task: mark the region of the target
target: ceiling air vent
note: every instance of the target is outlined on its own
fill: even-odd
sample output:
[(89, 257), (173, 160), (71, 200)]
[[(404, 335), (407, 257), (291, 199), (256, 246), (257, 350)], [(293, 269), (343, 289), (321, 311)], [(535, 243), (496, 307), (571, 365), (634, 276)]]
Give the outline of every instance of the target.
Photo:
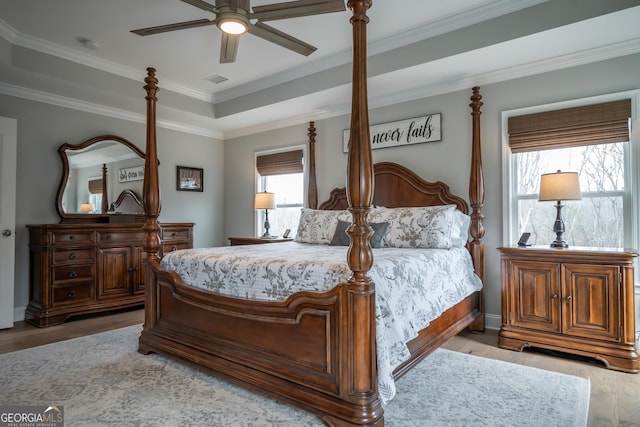
[(224, 82), (228, 80), (229, 79), (219, 74), (217, 74), (215, 75), (204, 79), (215, 84), (219, 84)]

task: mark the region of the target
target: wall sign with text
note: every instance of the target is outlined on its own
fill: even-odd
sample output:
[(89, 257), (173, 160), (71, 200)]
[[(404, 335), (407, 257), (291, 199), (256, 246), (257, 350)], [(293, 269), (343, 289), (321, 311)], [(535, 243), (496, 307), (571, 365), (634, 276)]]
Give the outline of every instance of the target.
[(119, 169), (118, 176), (118, 182), (120, 183), (133, 181), (144, 180), (144, 165), (135, 167)]
[[(441, 114), (437, 113), (409, 119), (370, 126), (371, 149), (376, 149), (414, 144), (441, 141)], [(349, 133), (349, 128), (343, 132), (343, 151), (348, 153)]]

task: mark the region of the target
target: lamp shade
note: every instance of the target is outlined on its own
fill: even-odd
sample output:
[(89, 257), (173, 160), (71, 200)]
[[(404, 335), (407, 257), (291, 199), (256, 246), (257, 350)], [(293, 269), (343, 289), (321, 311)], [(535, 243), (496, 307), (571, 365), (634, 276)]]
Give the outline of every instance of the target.
[(93, 204), (89, 203), (82, 203), (80, 207), (80, 211), (85, 213), (88, 212), (92, 212), (94, 209)]
[(260, 193), (256, 193), (255, 199), (255, 203), (254, 208), (257, 209), (272, 209), (270, 210), (276, 209), (275, 193), (266, 192), (262, 192)]
[(555, 173), (550, 173), (541, 175), (539, 197), (538, 201), (581, 200), (581, 195), (578, 174), (577, 172), (562, 172), (559, 170)]

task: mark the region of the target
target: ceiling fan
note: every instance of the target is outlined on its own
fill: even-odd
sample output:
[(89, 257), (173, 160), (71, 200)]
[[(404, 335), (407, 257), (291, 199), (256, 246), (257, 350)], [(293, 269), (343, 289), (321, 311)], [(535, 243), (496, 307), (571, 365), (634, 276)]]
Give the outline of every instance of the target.
[[(344, 0), (299, 0), (254, 7), (250, 8), (250, 0), (215, 0), (215, 5), (201, 0), (180, 0), (191, 5), (215, 14), (215, 19), (202, 19), (133, 30), (131, 32), (143, 36), (172, 31), (211, 25), (216, 25), (222, 32), (220, 63), (227, 63), (235, 62), (240, 36), (247, 32), (259, 37), (306, 56), (315, 51), (316, 47), (265, 24), (264, 21), (269, 21), (336, 12), (345, 10)], [(252, 24), (250, 20), (258, 20)]]

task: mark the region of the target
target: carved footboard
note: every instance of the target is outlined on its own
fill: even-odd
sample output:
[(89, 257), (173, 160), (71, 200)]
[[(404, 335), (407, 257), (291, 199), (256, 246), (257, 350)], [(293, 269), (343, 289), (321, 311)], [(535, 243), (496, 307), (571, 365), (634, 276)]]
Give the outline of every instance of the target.
[(351, 384), (346, 374), (350, 364), (348, 328), (340, 327), (346, 321), (345, 302), (350, 298), (348, 288), (343, 284), (326, 293), (297, 293), (286, 301), (278, 303), (234, 299), (184, 285), (175, 273), (162, 270), (156, 261), (149, 261), (146, 282), (151, 286), (147, 291), (145, 326), (140, 338), (139, 351), (143, 353), (157, 352), (212, 371), (221, 376), (316, 413), (331, 425), (368, 425), (381, 419), (382, 409), (378, 398), (362, 401), (362, 396), (350, 397)]

